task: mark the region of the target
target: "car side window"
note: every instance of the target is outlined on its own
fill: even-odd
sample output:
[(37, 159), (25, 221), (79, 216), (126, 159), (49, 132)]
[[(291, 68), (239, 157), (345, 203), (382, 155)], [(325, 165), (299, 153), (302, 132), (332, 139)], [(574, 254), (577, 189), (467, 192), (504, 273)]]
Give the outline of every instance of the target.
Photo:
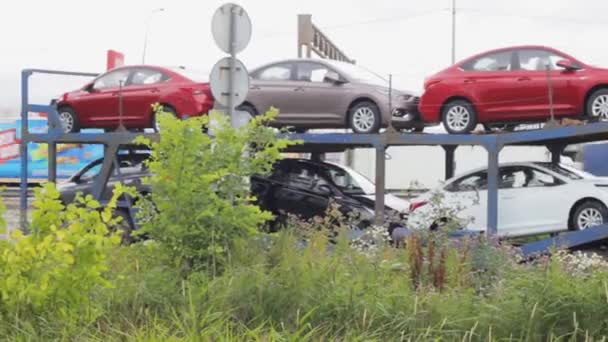
[(138, 69), (133, 72), (131, 79), (130, 84), (137, 85), (147, 85), (159, 83), (169, 78), (168, 76), (160, 71), (152, 69)]
[(286, 180), (290, 186), (297, 188), (309, 190), (313, 187), (313, 181), (312, 174), (311, 170), (302, 165), (296, 164), (291, 166), (286, 176)]
[(297, 63), (296, 74), (296, 80), (299, 81), (321, 83), (326, 82), (325, 77), (329, 70), (326, 66), (318, 63), (304, 62), (306, 63)]
[(445, 190), (452, 192), (475, 191), (487, 189), (487, 174), (484, 170), (483, 172), (478, 172), (472, 175), (466, 176), (462, 178), (455, 181), (446, 187)]
[(511, 189), (530, 188), (551, 186), (555, 186), (563, 184), (562, 181), (547, 173), (537, 169), (524, 166), (519, 167), (515, 167), (501, 168), (499, 175), (499, 189)]
[(514, 70), (514, 66), (512, 64), (512, 59), (513, 51), (503, 51), (484, 55), (465, 64), (461, 66), (462, 69), (468, 71), (492, 72), (495, 71), (507, 71)]
[(291, 63), (285, 63), (281, 64), (270, 66), (255, 73), (253, 76), (254, 79), (265, 81), (286, 81), (291, 80), (292, 76), (292, 72), (293, 66)]
[(519, 64), (521, 70), (534, 71), (545, 71), (548, 65), (550, 70), (554, 70), (559, 69), (557, 66), (557, 62), (565, 58), (565, 57), (559, 55), (547, 50), (537, 49), (522, 49), (518, 51)]
[(98, 90), (103, 89), (114, 88), (118, 88), (122, 81), (122, 85), (125, 85), (130, 73), (131, 69), (121, 69), (119, 70), (113, 71), (99, 78), (95, 81), (93, 85), (93, 89)]

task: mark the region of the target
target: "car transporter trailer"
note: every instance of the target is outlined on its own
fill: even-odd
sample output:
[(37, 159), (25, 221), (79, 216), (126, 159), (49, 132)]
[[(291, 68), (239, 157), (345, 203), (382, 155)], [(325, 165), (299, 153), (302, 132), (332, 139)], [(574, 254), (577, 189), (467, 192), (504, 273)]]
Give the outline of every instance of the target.
[[(285, 138), (301, 140), (303, 144), (290, 147), (286, 152), (303, 152), (310, 153), (315, 157), (331, 152), (341, 152), (358, 148), (375, 148), (375, 186), (375, 224), (382, 225), (384, 219), (383, 215), (385, 186), (385, 150), (391, 146), (441, 146), (445, 152), (445, 179), (453, 177), (455, 150), (460, 146), (481, 146), (488, 152), (488, 190), (487, 213), (488, 221), (487, 234), (494, 237), (497, 233), (498, 215), (498, 195), (499, 157), (500, 151), (507, 146), (546, 146), (551, 153), (553, 163), (558, 163), (562, 153), (568, 145), (597, 141), (608, 140), (608, 121), (582, 125), (578, 125), (494, 134), (478, 134), (462, 135), (411, 133), (398, 133), (390, 129), (380, 134), (331, 133), (280, 134)], [(100, 133), (63, 133), (56, 108), (52, 105), (29, 104), (29, 79), (34, 74), (44, 74), (93, 77), (98, 74), (35, 69), (24, 69), (22, 73), (21, 146), (20, 220), (22, 229), (27, 229), (28, 189), (28, 159), (23, 157), (28, 154), (28, 142), (48, 143), (48, 182), (55, 182), (57, 174), (57, 144), (67, 143), (100, 144), (104, 146), (104, 158), (101, 170), (94, 182), (92, 196), (103, 204), (102, 197), (112, 172), (120, 172), (116, 156), (120, 149), (133, 145), (133, 140), (138, 136), (143, 135), (153, 141), (157, 141), (161, 137), (156, 133), (146, 133), (130, 132), (120, 128), (112, 132)], [(547, 252), (551, 247), (570, 248), (608, 239), (608, 223), (584, 230), (566, 232), (550, 238), (521, 246), (524, 256)], [(28, 112), (48, 112), (48, 131), (44, 133), (28, 133)], [(133, 202), (128, 196), (119, 202), (118, 206), (128, 211), (135, 226)]]

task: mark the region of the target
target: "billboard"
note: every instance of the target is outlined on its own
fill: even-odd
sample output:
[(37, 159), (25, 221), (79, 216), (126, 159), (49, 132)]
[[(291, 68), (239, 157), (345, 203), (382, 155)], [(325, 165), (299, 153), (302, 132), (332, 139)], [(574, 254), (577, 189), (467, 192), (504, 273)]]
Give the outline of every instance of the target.
[[(15, 179), (20, 177), (21, 163), (20, 148), (20, 141), (21, 119), (12, 122), (0, 123), (0, 179)], [(77, 144), (57, 144), (57, 178), (67, 178), (89, 163), (99, 158), (103, 157), (103, 145)], [(47, 144), (39, 143), (28, 143), (28, 178), (36, 180), (42, 180), (48, 178), (48, 148)], [(48, 129), (46, 116), (42, 115), (28, 120), (29, 129), (30, 133), (44, 133)], [(104, 132), (101, 130), (84, 130), (82, 131), (100, 132)]]

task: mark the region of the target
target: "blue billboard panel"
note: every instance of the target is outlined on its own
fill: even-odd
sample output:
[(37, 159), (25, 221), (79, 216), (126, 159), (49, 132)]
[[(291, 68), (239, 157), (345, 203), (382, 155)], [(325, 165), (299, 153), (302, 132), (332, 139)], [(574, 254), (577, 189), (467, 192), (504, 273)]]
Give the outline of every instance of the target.
[[(57, 178), (67, 178), (92, 161), (97, 159), (103, 157), (103, 145), (77, 144), (57, 144)], [(21, 120), (7, 123), (0, 123), (0, 178), (20, 178), (20, 171), (21, 157), (19, 152)], [(48, 177), (48, 148), (47, 144), (35, 143), (28, 143), (28, 178), (39, 179), (44, 179)], [(46, 118), (28, 119), (29, 133), (44, 133), (48, 130)], [(90, 129), (82, 132), (104, 132), (101, 130)]]

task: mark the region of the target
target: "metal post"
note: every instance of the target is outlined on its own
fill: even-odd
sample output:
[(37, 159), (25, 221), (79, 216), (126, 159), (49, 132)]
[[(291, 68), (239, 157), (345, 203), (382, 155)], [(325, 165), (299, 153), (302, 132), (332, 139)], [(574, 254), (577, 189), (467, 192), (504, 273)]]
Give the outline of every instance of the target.
[(455, 59), (456, 39), (456, 0), (452, 0), (452, 34), (451, 41), (452, 39), (451, 56), (451, 64), (455, 64)]
[(501, 148), (497, 145), (486, 146), (488, 157), (488, 168), (487, 181), (488, 185), (487, 200), (487, 232), (489, 236), (496, 236), (498, 224), (498, 196), (499, 158), (499, 153)]
[(119, 167), (118, 165), (114, 165), (114, 157), (117, 153), (119, 145), (116, 144), (106, 145), (104, 151), (104, 156), (101, 170), (95, 180), (93, 187), (92, 195), (94, 199), (98, 200), (98, 201), (102, 199), (103, 192), (106, 187), (111, 174), (113, 171), (114, 167)]
[(566, 145), (560, 144), (555, 144), (547, 146), (551, 154), (551, 163), (555, 165), (559, 164), (561, 160), (561, 156), (563, 153), (565, 149)]
[(118, 129), (124, 129), (123, 120), (123, 96), (122, 92), (123, 82), (122, 80), (119, 81), (118, 98), (118, 102), (119, 100), (118, 106), (119, 120), (119, 124)]
[(142, 64), (145, 64), (145, 57), (147, 48), (148, 36), (149, 36), (150, 22), (153, 15), (158, 12), (163, 12), (165, 8), (159, 8), (149, 13), (148, 17), (146, 19), (146, 28), (145, 33), (143, 50), (142, 55)]
[(375, 184), (376, 188), (375, 195), (375, 225), (380, 226), (384, 224), (385, 188), (385, 167), (386, 159), (385, 155), (386, 147), (384, 146), (376, 146), (376, 152), (375, 150), (376, 159)]
[(236, 119), (234, 113), (234, 92), (235, 88), (234, 85), (235, 81), (236, 55), (235, 51), (236, 45), (235, 39), (236, 29), (236, 15), (235, 11), (239, 8), (236, 6), (231, 6), (230, 11), (230, 52), (229, 75), (229, 86), (228, 109), (228, 114), (230, 117), (232, 126), (236, 128)]
[(550, 66), (548, 62), (546, 65), (546, 69), (547, 73), (546, 74), (547, 78), (548, 92), (549, 101), (550, 109), (550, 122), (555, 123), (554, 109), (553, 88), (553, 84), (552, 80)]
[(20, 154), (21, 165), (20, 180), (20, 226), (22, 230), (27, 231), (27, 211), (28, 201), (27, 197), (28, 193), (28, 136), (28, 125), (29, 97), (28, 90), (29, 78), (32, 73), (28, 70), (23, 70), (22, 72), (21, 87), (22, 105), (21, 112), (21, 131)]
[(56, 183), (57, 173), (57, 144), (54, 142), (50, 142), (48, 145), (48, 181), (54, 183)]
[(453, 177), (454, 176), (455, 164), (454, 155), (455, 157), (455, 151), (457, 147), (456, 145), (442, 145), (443, 150), (444, 148), (445, 154), (445, 180), (447, 180)]
[[(392, 103), (392, 74), (389, 74), (389, 82), (388, 87), (389, 85), (388, 94), (389, 114), (392, 119), (393, 104)], [(393, 133), (396, 132), (392, 124), (392, 120), (390, 118), (388, 123), (389, 131), (389, 132)]]

